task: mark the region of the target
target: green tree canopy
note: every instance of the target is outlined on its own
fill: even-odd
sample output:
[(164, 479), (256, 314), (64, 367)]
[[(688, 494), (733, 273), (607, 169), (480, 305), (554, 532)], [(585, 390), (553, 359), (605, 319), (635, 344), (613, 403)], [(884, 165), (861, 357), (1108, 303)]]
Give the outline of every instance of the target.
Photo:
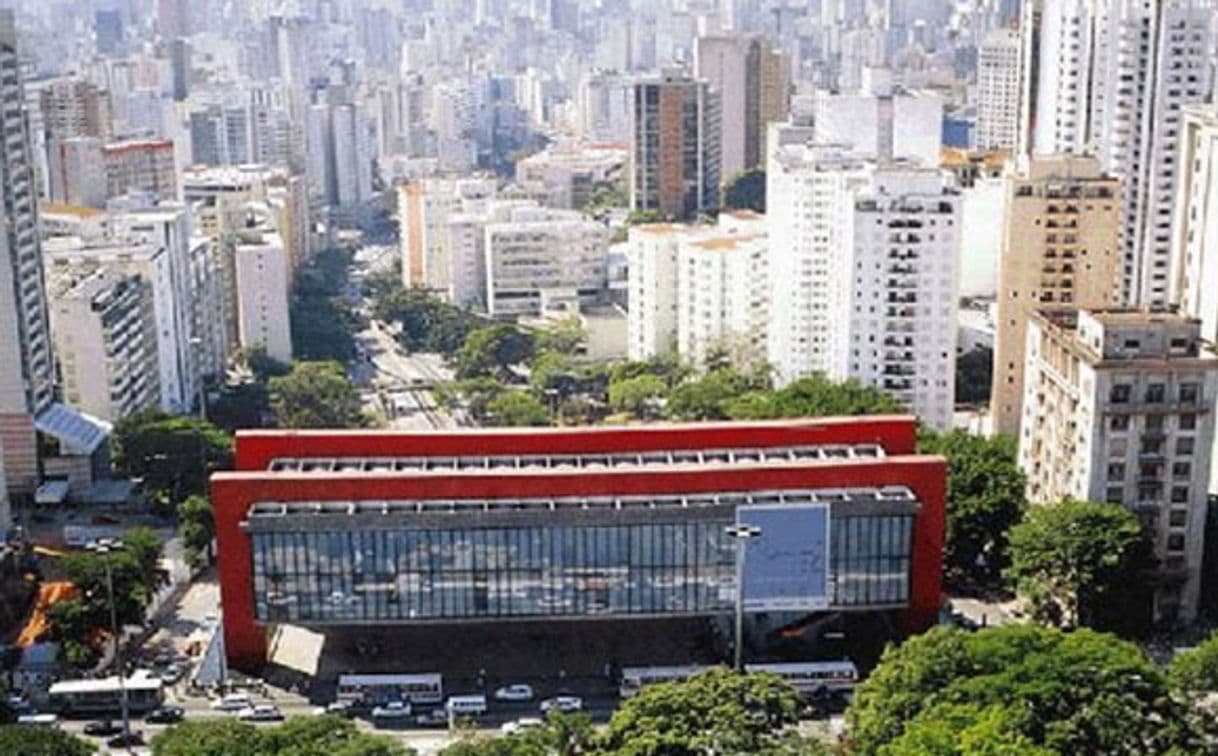
[(228, 718), (191, 720), (174, 725), (155, 737), (151, 743), (154, 756), (411, 756), (414, 752), (392, 737), (360, 732), (352, 721), (332, 716), (291, 717), (282, 724), (270, 727), (257, 727)]
[(495, 377), (510, 381), (514, 376), (512, 368), (529, 362), (534, 355), (535, 347), (533, 335), (508, 324), (497, 324), (472, 331), (455, 357), (457, 378)]
[(850, 752), (866, 756), (877, 754), (1070, 754), (1074, 756), (1203, 752), (1184, 705), (1170, 697), (1166, 676), (1135, 646), (1110, 635), (1082, 629), (1069, 633), (1027, 624), (983, 629), (975, 633), (939, 627), (887, 650), (871, 676), (856, 688), (847, 716)]
[(210, 561), (212, 554), (211, 548), (214, 537), (214, 518), (211, 503), (206, 497), (195, 495), (184, 500), (177, 506), (178, 532), (182, 539), (187, 561), (196, 566), (204, 561)]
[(1018, 465), (1014, 440), (1006, 437), (985, 438), (957, 430), (942, 434), (924, 430), (918, 440), (919, 453), (944, 455), (949, 463), (946, 535), (944, 562), (950, 581), (957, 584), (971, 582), (987, 584), (999, 579), (1008, 562), (1008, 531), (1022, 519), (1025, 508), (1025, 477)]
[(766, 419), (790, 417), (813, 417), (891, 413), (904, 411), (898, 401), (877, 388), (863, 385), (853, 379), (840, 382), (833, 381), (821, 374), (813, 374), (774, 391), (759, 390), (750, 392), (725, 403), (726, 414), (732, 419)]
[(546, 407), (535, 397), (523, 391), (510, 390), (501, 393), (487, 403), (485, 414), (493, 425), (508, 427), (536, 427), (550, 425), (550, 417)]
[(1024, 520), (1011, 529), (1009, 537), (1010, 564), (1007, 575), (1039, 621), (1063, 627), (1085, 626), (1103, 629), (1134, 627), (1140, 613), (1136, 611), (1138, 588), (1147, 584), (1151, 556), (1138, 519), (1121, 505), (1067, 500), (1055, 504), (1030, 507)]
[(153, 495), (162, 494), (174, 502), (193, 494), (206, 493), (208, 478), (213, 471), (231, 466), (232, 442), (229, 436), (211, 423), (196, 418), (170, 415), (157, 411), (146, 411), (127, 416), (116, 424), (114, 434), (116, 466), (125, 474), (143, 479), (145, 491)]
[(553, 352), (568, 355), (576, 355), (586, 340), (586, 334), (579, 318), (571, 315), (535, 332), (535, 347), (538, 354)]
[(1173, 684), (1181, 690), (1190, 693), (1218, 693), (1218, 631), (1194, 647), (1179, 654), (1171, 663), (1168, 669), (1169, 676)]
[(462, 347), (471, 331), (484, 322), (481, 318), (467, 311), (441, 300), (431, 291), (417, 287), (407, 288), (396, 286), (376, 298), (372, 311), (375, 318), (385, 322), (398, 324), (401, 329), (398, 339), (409, 352), (435, 352), (452, 356)]
[(481, 422), (487, 419), (491, 402), (507, 391), (507, 387), (495, 379), (487, 377), (481, 377), (450, 382), (436, 387), (432, 390), (438, 403), (450, 408), (464, 407), (473, 418)]
[(766, 391), (770, 389), (768, 376), (743, 374), (730, 367), (723, 367), (711, 371), (698, 378), (686, 381), (677, 386), (670, 394), (666, 408), (668, 415), (674, 419), (690, 421), (697, 420), (721, 420), (729, 418), (727, 404), (742, 394), (752, 391)]
[(616, 411), (629, 413), (637, 417), (649, 417), (656, 414), (662, 401), (668, 392), (668, 388), (663, 379), (655, 375), (646, 374), (611, 382), (609, 388), (608, 397), (610, 406)]
[(13, 756), (88, 756), (97, 752), (94, 746), (87, 741), (66, 732), (50, 728), (21, 726), (17, 725), (1, 725), (0, 730), (0, 754), (9, 754)]
[(365, 421), (359, 397), (349, 381), (342, 365), (336, 362), (296, 362), (289, 374), (271, 379), (269, 385), (277, 426), (285, 428), (348, 428), (362, 426)]
[(764, 213), (766, 209), (766, 173), (764, 169), (758, 168), (753, 168), (737, 174), (730, 179), (725, 187), (724, 202), (725, 207), (733, 209), (747, 209)]
[(796, 722), (801, 705), (798, 693), (778, 677), (764, 674), (743, 675), (720, 667), (684, 681), (649, 686), (623, 704), (613, 715), (598, 742), (603, 751), (624, 756), (675, 756), (713, 753), (724, 754), (758, 753), (780, 746), (783, 730)]
[(344, 294), (354, 253), (346, 249), (330, 248), (320, 251), (315, 258), (299, 268), (296, 273), (290, 306), (290, 328), (294, 355), (301, 360), (347, 362), (354, 358), (356, 352), (355, 337), (361, 324)]

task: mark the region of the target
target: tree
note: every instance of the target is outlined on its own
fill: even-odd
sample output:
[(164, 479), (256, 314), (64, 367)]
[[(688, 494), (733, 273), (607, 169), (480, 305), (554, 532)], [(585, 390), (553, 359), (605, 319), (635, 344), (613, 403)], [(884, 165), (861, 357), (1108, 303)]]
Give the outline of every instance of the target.
[(1130, 605), (1146, 582), (1150, 557), (1140, 524), (1135, 516), (1118, 504), (1066, 500), (1055, 504), (1031, 507), (1023, 521), (1012, 528), (1009, 535), (1010, 564), (1007, 575), (1039, 621), (1062, 627), (1084, 626), (1101, 628), (1130, 627), (1139, 615)]
[(16, 756), (88, 756), (97, 752), (94, 746), (87, 741), (66, 732), (51, 728), (14, 725), (2, 725), (0, 729), (0, 753)]
[(273, 410), (278, 427), (287, 428), (343, 428), (358, 427), (365, 424), (360, 399), (350, 383), (342, 366), (336, 362), (297, 362), (288, 375), (272, 378), (269, 383)]
[(534, 338), (531, 334), (507, 324), (499, 324), (472, 331), (455, 357), (457, 378), (496, 377), (506, 381), (514, 377), (512, 367), (530, 362), (535, 351)]
[(729, 401), (749, 391), (770, 389), (768, 378), (764, 375), (745, 375), (730, 367), (721, 367), (697, 379), (684, 382), (673, 389), (665, 408), (670, 417), (680, 420), (722, 420), (728, 417), (726, 406)]
[(505, 391), (488, 402), (485, 413), (494, 425), (507, 427), (550, 426), (550, 416), (545, 406), (535, 397), (522, 391)]
[(641, 375), (634, 377), (612, 382), (609, 387), (609, 404), (616, 412), (627, 412), (637, 417), (643, 418), (656, 415), (668, 389), (663, 379), (654, 375)]
[(372, 313), (377, 320), (398, 324), (401, 329), (398, 337), (403, 346), (409, 351), (436, 352), (447, 355), (453, 355), (461, 348), (470, 332), (484, 321), (471, 313), (441, 300), (428, 290), (416, 287), (406, 288), (397, 285), (376, 300)]
[(612, 716), (598, 743), (602, 751), (629, 756), (675, 756), (712, 753), (727, 754), (758, 753), (780, 745), (782, 730), (796, 723), (801, 705), (798, 693), (778, 677), (766, 674), (742, 674), (719, 667), (683, 681), (649, 686), (623, 704)]
[(942, 434), (926, 430), (919, 435), (918, 448), (920, 453), (943, 455), (949, 462), (946, 535), (944, 563), (950, 581), (954, 583), (968, 582), (993, 583), (999, 579), (1008, 562), (1008, 531), (1024, 517), (1026, 477), (1018, 465), (1014, 440), (1006, 437), (985, 438), (957, 430)]
[(798, 380), (777, 391), (760, 390), (752, 391), (725, 403), (724, 410), (730, 419), (765, 419), (791, 417), (812, 417), (892, 413), (904, 411), (898, 401), (878, 388), (863, 385), (852, 379), (840, 382), (832, 381), (822, 374), (814, 374)]
[(1199, 753), (1200, 742), (1184, 705), (1170, 696), (1166, 677), (1137, 647), (1113, 636), (1083, 629), (1070, 633), (1029, 625), (1014, 625), (971, 632), (940, 627), (887, 650), (870, 677), (856, 688), (847, 715), (849, 751), (864, 756), (880, 754), (1068, 754), (1086, 756), (1105, 754)]
[(116, 466), (126, 475), (142, 478), (145, 491), (152, 495), (163, 494), (174, 503), (192, 494), (203, 494), (207, 489), (207, 481), (213, 471), (231, 466), (232, 442), (229, 436), (211, 423), (195, 418), (169, 415), (158, 411), (145, 411), (128, 416), (117, 423), (114, 430)]
[(586, 334), (578, 317), (572, 316), (560, 320), (545, 328), (538, 330), (535, 334), (535, 349), (538, 354), (551, 353), (557, 353), (565, 355), (576, 355), (586, 340)]
[(618, 183), (601, 181), (595, 184), (590, 192), (587, 200), (581, 209), (586, 213), (594, 217), (599, 217), (609, 210), (617, 208), (626, 208), (629, 204), (629, 197), (627, 193)]
[(569, 714), (552, 711), (541, 726), (530, 728), (505, 737), (488, 737), (474, 733), (444, 748), (439, 752), (440, 756), (574, 756), (578, 754), (591, 752), (594, 736), (591, 719), (585, 713)]
[(195, 495), (187, 498), (177, 507), (178, 531), (183, 543), (187, 560), (194, 567), (205, 561), (210, 562), (212, 558), (212, 544), (214, 537), (214, 517), (210, 501), (202, 496)]
[(993, 372), (993, 350), (987, 347), (977, 347), (959, 356), (956, 362), (955, 387), (955, 402), (966, 404), (985, 404), (989, 402), (992, 390)]
[(344, 295), (354, 254), (347, 249), (331, 248), (321, 251), (314, 259), (299, 269), (294, 280), (289, 316), (293, 350), (296, 357), (304, 360), (349, 362), (356, 355), (355, 336), (361, 324)]
[(1218, 692), (1218, 631), (1195, 647), (1181, 653), (1173, 659), (1168, 669), (1169, 678), (1177, 688), (1188, 693), (1211, 693)]
[(282, 724), (264, 729), (230, 719), (190, 720), (174, 725), (155, 737), (151, 743), (153, 756), (411, 756), (414, 752), (393, 738), (360, 732), (352, 721), (332, 716), (291, 717)]
[(753, 168), (737, 174), (730, 179), (725, 189), (724, 198), (724, 207), (732, 209), (747, 209), (763, 213), (766, 209), (766, 174), (764, 169), (758, 168)]
[(439, 404), (451, 408), (464, 407), (471, 416), (480, 422), (486, 420), (491, 402), (508, 390), (506, 386), (493, 378), (484, 377), (455, 381), (438, 386), (433, 391)]

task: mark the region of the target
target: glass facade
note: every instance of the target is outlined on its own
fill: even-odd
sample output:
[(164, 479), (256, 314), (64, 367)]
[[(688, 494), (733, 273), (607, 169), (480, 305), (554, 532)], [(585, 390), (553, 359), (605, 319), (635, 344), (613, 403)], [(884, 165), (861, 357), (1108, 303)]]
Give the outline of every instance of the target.
[[(708, 614), (730, 611), (734, 604), (735, 544), (723, 530), (733, 519), (727, 510), (723, 518), (616, 525), (586, 524), (453, 528), (338, 529), (318, 517), (315, 530), (307, 518), (291, 517), (292, 528), (260, 529), (251, 533), (256, 610), (259, 621), (326, 624), (475, 618)], [(833, 517), (830, 551), (830, 605), (853, 607), (904, 604), (908, 598), (913, 515)]]

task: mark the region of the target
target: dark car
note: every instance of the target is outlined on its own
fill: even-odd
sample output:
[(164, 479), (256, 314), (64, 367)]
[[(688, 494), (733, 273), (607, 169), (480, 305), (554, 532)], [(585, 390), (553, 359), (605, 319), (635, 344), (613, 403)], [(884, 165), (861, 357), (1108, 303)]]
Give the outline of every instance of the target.
[(84, 734), (88, 735), (105, 737), (117, 734), (122, 731), (121, 725), (109, 720), (89, 721), (84, 725), (82, 730)]
[(107, 740), (107, 746), (111, 748), (127, 748), (141, 746), (145, 744), (141, 731), (133, 731), (126, 735), (120, 734)]
[(149, 723), (162, 724), (169, 724), (181, 721), (184, 717), (184, 708), (177, 706), (163, 706), (152, 711), (146, 715), (145, 721)]

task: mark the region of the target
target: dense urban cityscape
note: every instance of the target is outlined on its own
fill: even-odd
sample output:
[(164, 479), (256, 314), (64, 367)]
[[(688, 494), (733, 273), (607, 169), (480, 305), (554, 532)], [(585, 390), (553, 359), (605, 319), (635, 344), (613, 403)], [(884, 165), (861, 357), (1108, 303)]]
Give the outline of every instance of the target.
[(1213, 0), (104, 0), (0, 0), (0, 754), (206, 756), (847, 756), (1218, 754), (1218, 385), (1218, 3)]

